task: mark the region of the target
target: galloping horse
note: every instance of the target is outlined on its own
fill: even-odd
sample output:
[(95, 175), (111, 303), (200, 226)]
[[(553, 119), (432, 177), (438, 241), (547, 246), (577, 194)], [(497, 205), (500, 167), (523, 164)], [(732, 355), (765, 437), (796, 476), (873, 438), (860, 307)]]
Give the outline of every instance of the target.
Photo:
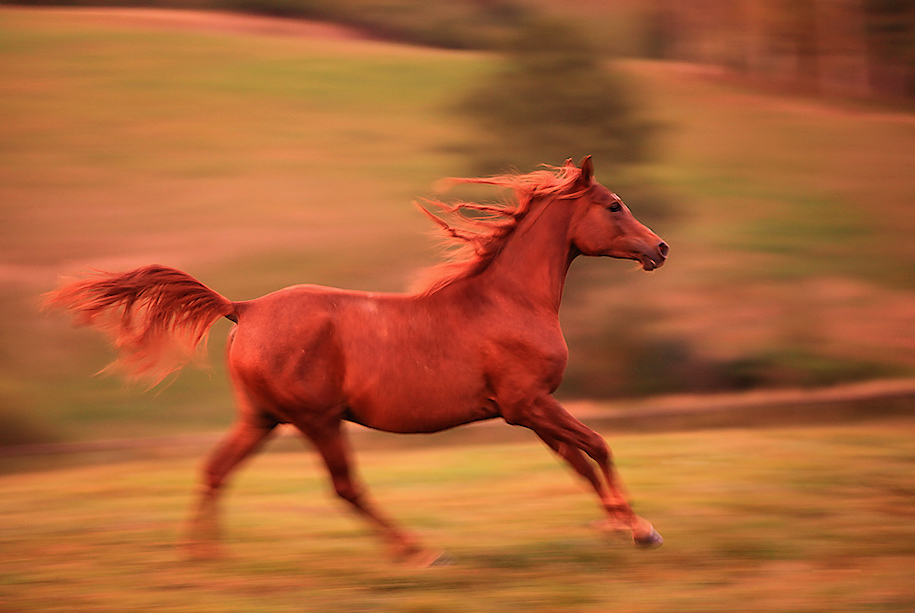
[[(658, 546), (663, 541), (651, 524), (634, 513), (619, 486), (606, 441), (569, 414), (551, 395), (560, 384), (568, 355), (558, 316), (565, 278), (572, 260), (581, 255), (636, 259), (647, 272), (663, 265), (669, 248), (656, 234), (637, 221), (619, 198), (594, 180), (590, 155), (577, 167), (572, 163), (528, 173), (455, 181), (493, 185), (513, 190), (514, 201), (503, 205), (433, 203), (464, 220), (460, 225), (432, 216), (452, 239), (468, 248), (464, 258), (443, 266), (424, 290), (403, 295), (360, 292), (298, 284), (250, 301), (231, 302), (182, 271), (154, 265), (125, 273), (102, 273), (64, 286), (47, 296), (47, 304), (75, 311), (79, 323), (95, 325), (111, 334), (121, 354), (120, 362), (131, 374), (160, 380), (183, 365), (217, 319), (225, 317), (236, 323), (229, 337), (227, 361), (238, 405), (237, 422), (205, 464), (202, 489), (190, 523), (192, 542), (203, 546), (215, 535), (217, 498), (230, 473), (261, 445), (278, 424), (291, 424), (312, 442), (326, 464), (336, 492), (368, 520), (389, 543), (396, 558), (423, 563), (433, 559), (417, 540), (376, 509), (351, 472), (351, 454), (342, 424), (343, 420), (394, 433), (432, 433), (472, 422), (500, 417), (509, 424), (527, 427), (592, 485), (605, 511), (604, 528), (630, 533), (638, 546)], [(186, 350), (182, 360), (174, 350), (177, 345)]]

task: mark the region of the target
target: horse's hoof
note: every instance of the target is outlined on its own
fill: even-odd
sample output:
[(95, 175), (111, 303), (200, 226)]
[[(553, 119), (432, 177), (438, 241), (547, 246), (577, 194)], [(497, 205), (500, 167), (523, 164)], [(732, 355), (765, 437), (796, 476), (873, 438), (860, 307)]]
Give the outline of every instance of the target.
[(663, 539), (659, 533), (652, 527), (651, 533), (641, 537), (633, 538), (635, 545), (640, 548), (649, 549), (660, 547), (663, 543)]
[(408, 556), (404, 561), (407, 565), (416, 568), (429, 568), (434, 567), (449, 566), (456, 563), (456, 559), (445, 551), (421, 551)]
[(429, 565), (430, 567), (445, 566), (451, 566), (457, 564), (457, 559), (446, 551), (442, 551)]

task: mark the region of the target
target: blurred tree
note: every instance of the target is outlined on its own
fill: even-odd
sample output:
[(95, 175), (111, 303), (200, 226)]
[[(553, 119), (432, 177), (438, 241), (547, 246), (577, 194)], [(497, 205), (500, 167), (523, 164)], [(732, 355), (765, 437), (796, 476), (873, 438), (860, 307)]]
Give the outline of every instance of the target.
[(819, 42), (820, 30), (818, 22), (817, 0), (774, 0), (774, 19), (771, 30), (771, 44), (775, 52), (783, 56), (793, 58), (794, 62), (789, 71), (795, 73), (783, 75), (800, 83), (805, 83), (818, 90), (820, 82)]
[(826, 94), (861, 96), (885, 94), (915, 97), (915, 0), (695, 0), (687, 3), (676, 0), (645, 0), (644, 50), (649, 57), (706, 63), (739, 69), (753, 76)]
[(915, 0), (863, 0), (868, 38), (868, 51), (872, 86), (879, 92), (901, 95), (915, 96)]
[(470, 92), (458, 108), (483, 127), (480, 141), (470, 146), (477, 172), (502, 172), (509, 166), (527, 170), (541, 163), (561, 164), (565, 158), (594, 154), (601, 164), (638, 162), (647, 157), (649, 139), (655, 128), (637, 112), (632, 88), (621, 76), (602, 65), (601, 57), (576, 29), (561, 20), (536, 19), (523, 26), (507, 49), (507, 65), (503, 70)]

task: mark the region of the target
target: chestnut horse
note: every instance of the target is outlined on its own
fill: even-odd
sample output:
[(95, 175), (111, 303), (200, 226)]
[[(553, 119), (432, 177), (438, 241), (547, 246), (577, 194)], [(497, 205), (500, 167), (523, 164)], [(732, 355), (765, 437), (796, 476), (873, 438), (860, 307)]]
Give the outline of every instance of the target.
[(572, 163), (531, 173), (455, 181), (493, 185), (513, 190), (514, 202), (498, 206), (464, 203), (450, 206), (433, 202), (463, 220), (459, 226), (432, 216), (454, 240), (467, 246), (466, 257), (438, 269), (434, 281), (422, 291), (403, 295), (357, 292), (310, 285), (292, 286), (251, 301), (231, 302), (181, 271), (155, 265), (120, 274), (103, 273), (66, 285), (47, 296), (47, 305), (68, 308), (79, 315), (79, 321), (111, 332), (121, 353), (120, 364), (134, 375), (160, 379), (184, 364), (173, 350), (177, 344), (192, 353), (218, 318), (225, 317), (236, 323), (230, 334), (227, 361), (238, 405), (237, 420), (231, 432), (209, 457), (191, 526), (192, 544), (213, 543), (217, 499), (230, 473), (262, 444), (278, 424), (291, 424), (312, 442), (325, 463), (337, 494), (370, 522), (391, 546), (395, 557), (422, 563), (433, 558), (412, 536), (379, 511), (353, 476), (351, 454), (342, 424), (344, 420), (391, 433), (429, 433), (499, 416), (509, 424), (527, 427), (592, 485), (606, 514), (601, 528), (629, 532), (638, 546), (660, 546), (662, 539), (649, 522), (634, 514), (616, 478), (609, 449), (602, 437), (575, 419), (551, 396), (560, 384), (568, 355), (558, 316), (565, 277), (573, 258), (582, 255), (633, 259), (649, 272), (665, 263), (669, 246), (636, 219), (618, 197), (593, 179), (592, 159), (586, 157), (579, 168)]

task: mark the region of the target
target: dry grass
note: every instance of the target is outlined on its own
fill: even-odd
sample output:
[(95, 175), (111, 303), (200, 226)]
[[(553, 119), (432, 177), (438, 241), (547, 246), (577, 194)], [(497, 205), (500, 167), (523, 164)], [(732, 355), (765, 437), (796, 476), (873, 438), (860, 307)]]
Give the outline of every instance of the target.
[(911, 575), (915, 569), (914, 421), (907, 419), (853, 426), (618, 436), (610, 439), (639, 511), (651, 519), (666, 537), (665, 547), (653, 552), (636, 551), (626, 542), (605, 539), (586, 526), (599, 515), (591, 494), (538, 443), (366, 451), (360, 455), (362, 472), (380, 504), (434, 545), (444, 547), (458, 558), (455, 567), (419, 570), (389, 564), (366, 528), (331, 497), (324, 473), (310, 454), (281, 452), (259, 456), (240, 476), (226, 499), (228, 559), (208, 562), (189, 562), (174, 546), (193, 486), (196, 462), (164, 458), (0, 477), (0, 557), (0, 602), (5, 610), (180, 611), (608, 611), (786, 611), (909, 611), (915, 604)]

